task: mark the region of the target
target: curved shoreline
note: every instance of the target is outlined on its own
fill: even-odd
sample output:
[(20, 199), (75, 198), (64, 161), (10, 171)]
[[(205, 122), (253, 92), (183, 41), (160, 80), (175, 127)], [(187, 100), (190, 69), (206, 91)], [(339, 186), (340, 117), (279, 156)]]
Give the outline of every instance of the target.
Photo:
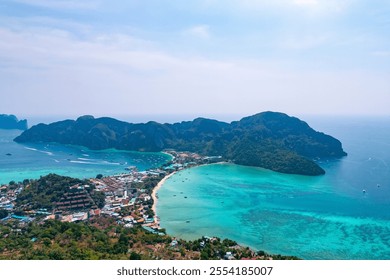
[[(153, 200), (153, 204), (151, 208), (151, 209), (154, 213), (154, 224), (156, 224), (159, 228), (159, 220), (156, 209), (157, 204), (158, 200), (157, 195), (158, 190), (161, 188), (168, 178), (169, 178), (178, 172), (179, 171), (175, 171), (167, 175), (161, 180), (158, 183), (153, 189), (151, 196)], [(194, 168), (206, 165), (221, 164), (227, 163), (225, 162), (219, 162), (217, 163), (211, 163), (202, 164), (191, 167), (189, 168)]]
[(173, 172), (167, 175), (160, 181), (159, 182), (154, 188), (152, 192), (151, 196), (153, 200), (153, 203), (152, 208), (151, 208), (154, 213), (154, 217), (155, 223), (158, 223), (157, 219), (157, 215), (156, 208), (158, 199), (157, 198), (157, 193), (159, 189), (160, 189), (167, 179), (176, 173), (176, 171)]

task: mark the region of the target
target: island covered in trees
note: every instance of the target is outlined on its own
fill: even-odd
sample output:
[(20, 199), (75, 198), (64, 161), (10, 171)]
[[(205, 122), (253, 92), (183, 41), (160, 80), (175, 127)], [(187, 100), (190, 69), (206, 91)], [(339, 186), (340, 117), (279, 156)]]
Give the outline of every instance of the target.
[(0, 129), (10, 129), (27, 130), (28, 126), (27, 125), (27, 120), (18, 120), (18, 118), (14, 115), (12, 115), (0, 114)]
[(38, 124), (25, 131), (19, 136), (15, 138), (15, 142), (53, 142), (65, 144), (81, 145), (95, 150), (112, 148), (148, 152), (154, 152), (166, 149), (195, 152), (202, 155), (219, 156), (236, 164), (260, 167), (283, 173), (307, 175), (320, 175), (326, 173), (314, 160), (326, 158), (339, 158), (346, 155), (339, 140), (313, 129), (305, 122), (282, 113), (272, 112), (264, 112), (229, 123), (203, 118), (171, 124), (152, 122), (135, 124), (121, 121), (109, 117), (97, 118), (90, 116), (83, 116), (75, 120), (66, 120), (48, 124)]

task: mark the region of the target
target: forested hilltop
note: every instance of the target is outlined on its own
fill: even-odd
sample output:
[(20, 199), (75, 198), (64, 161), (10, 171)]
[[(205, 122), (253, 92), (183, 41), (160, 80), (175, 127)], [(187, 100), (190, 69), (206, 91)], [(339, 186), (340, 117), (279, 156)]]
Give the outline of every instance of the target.
[(292, 260), (298, 258), (293, 256), (272, 255), (262, 251), (256, 252), (247, 247), (239, 246), (233, 240), (214, 238), (210, 240), (205, 238), (189, 241), (173, 238), (167, 235), (162, 236), (147, 232), (140, 225), (132, 228), (125, 228), (117, 224), (114, 219), (106, 217), (97, 217), (87, 222), (71, 223), (52, 220), (37, 223), (33, 222), (23, 225), (19, 225), (11, 222), (0, 225), (0, 260), (123, 260), (173, 260), (224, 259), (227, 252), (231, 252), (231, 257), (235, 259), (274, 259), (278, 260), (285, 259)]
[(102, 118), (95, 118), (91, 116), (84, 116), (74, 120), (67, 120), (48, 124), (39, 124), (25, 131), (14, 140), (18, 142), (53, 142), (65, 144), (81, 145), (95, 150), (111, 148), (126, 150), (153, 152), (171, 149), (182, 151), (189, 151), (211, 156), (221, 156), (237, 164), (261, 167), (284, 173), (308, 175), (320, 175), (326, 172), (312, 160), (318, 158), (338, 158), (346, 155), (339, 140), (320, 132), (315, 131), (306, 123), (298, 119), (282, 113), (270, 112), (263, 112), (231, 123), (227, 123), (203, 118), (172, 124), (162, 124), (155, 122), (133, 124), (106, 117)]

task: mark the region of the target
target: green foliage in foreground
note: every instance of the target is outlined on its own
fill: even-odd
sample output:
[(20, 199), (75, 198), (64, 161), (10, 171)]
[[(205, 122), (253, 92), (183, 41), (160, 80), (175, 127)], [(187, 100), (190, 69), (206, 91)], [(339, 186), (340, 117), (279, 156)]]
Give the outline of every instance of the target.
[(40, 223), (32, 223), (22, 226), (10, 223), (0, 225), (0, 259), (17, 260), (71, 260), (128, 259), (134, 260), (141, 259), (221, 259), (226, 252), (232, 252), (236, 258), (251, 258), (255, 257), (279, 259), (297, 259), (293, 257), (288, 257), (277, 255), (269, 255), (263, 252), (255, 253), (248, 248), (240, 247), (233, 241), (227, 239), (223, 240), (217, 239), (212, 242), (206, 242), (202, 239), (191, 241), (178, 240), (177, 245), (172, 245), (172, 238), (166, 235), (162, 236), (147, 232), (140, 227), (126, 228), (117, 225), (114, 220), (110, 218), (101, 217), (86, 223), (68, 223), (51, 220)]
[(142, 240), (144, 234), (141, 229), (131, 230), (125, 229), (110, 222), (108, 228), (104, 229), (82, 223), (66, 223), (52, 220), (39, 224), (33, 223), (24, 228), (19, 231), (15, 231), (13, 226), (7, 225), (0, 226), (0, 235), (4, 237), (0, 239), (0, 259), (18, 259), (73, 260), (121, 259), (129, 259), (130, 255), (128, 251), (134, 243), (134, 239), (138, 238)]

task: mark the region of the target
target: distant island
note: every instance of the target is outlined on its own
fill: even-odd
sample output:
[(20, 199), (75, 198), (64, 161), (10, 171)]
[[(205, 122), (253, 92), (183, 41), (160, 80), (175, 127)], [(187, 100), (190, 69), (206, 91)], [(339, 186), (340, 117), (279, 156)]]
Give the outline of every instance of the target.
[(282, 113), (274, 112), (264, 112), (229, 123), (203, 118), (171, 124), (162, 124), (151, 121), (147, 123), (133, 124), (106, 117), (98, 118), (91, 116), (83, 116), (75, 120), (66, 120), (48, 124), (38, 124), (25, 131), (13, 140), (17, 142), (54, 142), (64, 144), (80, 145), (96, 150), (111, 148), (147, 152), (157, 152), (166, 149), (195, 152), (203, 155), (216, 156), (221, 156), (226, 160), (242, 165), (261, 167), (283, 173), (306, 175), (320, 175), (326, 172), (313, 160), (323, 158), (339, 158), (346, 155), (339, 140), (320, 132), (315, 131), (305, 122)]
[(28, 128), (27, 124), (27, 120), (21, 120), (19, 121), (17, 117), (14, 115), (12, 115), (0, 114), (0, 129), (12, 129), (27, 130)]

